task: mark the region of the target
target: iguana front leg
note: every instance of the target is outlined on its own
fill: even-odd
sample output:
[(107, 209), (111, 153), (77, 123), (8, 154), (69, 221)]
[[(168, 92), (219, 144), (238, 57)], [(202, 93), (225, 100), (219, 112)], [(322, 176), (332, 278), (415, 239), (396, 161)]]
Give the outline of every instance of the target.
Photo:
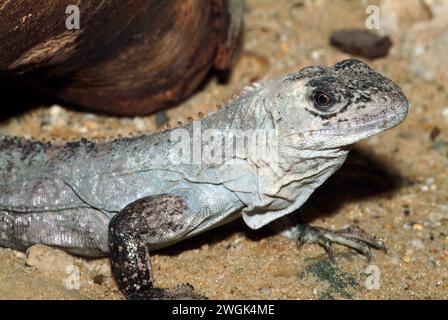
[(128, 299), (192, 299), (205, 298), (193, 293), (192, 285), (186, 284), (173, 288), (165, 289), (153, 287), (153, 282), (148, 244), (178, 239), (190, 229), (193, 218), (189, 213), (186, 200), (182, 196), (174, 195), (158, 195), (140, 199), (127, 206), (110, 221), (109, 228), (109, 243), (111, 255), (111, 263), (113, 274), (120, 288)]

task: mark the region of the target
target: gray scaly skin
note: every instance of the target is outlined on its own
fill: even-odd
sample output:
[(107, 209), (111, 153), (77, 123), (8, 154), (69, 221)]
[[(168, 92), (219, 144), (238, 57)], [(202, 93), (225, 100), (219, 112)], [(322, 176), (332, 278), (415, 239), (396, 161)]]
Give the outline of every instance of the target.
[[(276, 129), (278, 134), (278, 164), (276, 168), (268, 161), (261, 161), (250, 156), (233, 156), (233, 163), (201, 164), (170, 163), (170, 152), (177, 142), (172, 140), (173, 130), (106, 142), (94, 142), (83, 140), (76, 142), (43, 142), (5, 137), (0, 142), (0, 246), (24, 250), (37, 242), (58, 247), (75, 254), (93, 257), (110, 255), (114, 277), (124, 294), (130, 299), (197, 298), (188, 284), (169, 289), (154, 288), (151, 274), (150, 251), (167, 246), (242, 216), (248, 226), (257, 229), (275, 220), (275, 224), (285, 224), (288, 214), (298, 209), (309, 197), (313, 191), (342, 165), (352, 144), (397, 125), (405, 119), (409, 105), (401, 89), (393, 82), (377, 73), (358, 60), (345, 60), (332, 67), (308, 67), (277, 80), (271, 80), (248, 88), (223, 108), (201, 120), (201, 129)], [(386, 249), (381, 241), (369, 236), (356, 226), (340, 231), (332, 231), (299, 223), (282, 232), (299, 243), (312, 242), (320, 244), (329, 251), (333, 242), (350, 247), (370, 257), (370, 248)], [(194, 132), (193, 123), (182, 127), (190, 133)]]

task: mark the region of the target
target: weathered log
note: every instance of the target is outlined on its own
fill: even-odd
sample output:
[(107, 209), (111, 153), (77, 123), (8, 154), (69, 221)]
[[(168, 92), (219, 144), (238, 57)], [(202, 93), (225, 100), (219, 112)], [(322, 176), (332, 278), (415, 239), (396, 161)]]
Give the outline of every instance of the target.
[[(124, 115), (146, 114), (184, 99), (193, 93), (212, 67), (223, 70), (231, 66), (242, 23), (243, 0), (115, 0), (103, 1), (81, 0), (0, 0), (0, 78), (23, 76), (34, 79), (38, 88), (70, 104), (91, 110)], [(80, 11), (80, 29), (68, 30), (66, 26), (66, 8), (70, 5), (76, 5)]]

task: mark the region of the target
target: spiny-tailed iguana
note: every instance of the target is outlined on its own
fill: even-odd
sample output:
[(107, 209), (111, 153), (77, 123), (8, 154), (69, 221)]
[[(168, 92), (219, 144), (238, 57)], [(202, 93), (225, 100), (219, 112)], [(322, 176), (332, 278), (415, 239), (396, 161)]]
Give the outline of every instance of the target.
[[(188, 284), (169, 289), (154, 288), (150, 262), (150, 251), (178, 242), (242, 216), (249, 228), (257, 229), (298, 209), (321, 184), (342, 165), (352, 144), (397, 125), (405, 119), (409, 104), (402, 91), (395, 83), (372, 70), (363, 61), (343, 60), (332, 67), (308, 67), (284, 77), (251, 86), (221, 109), (200, 120), (175, 129), (105, 142), (93, 142), (84, 139), (76, 142), (45, 142), (6, 137), (0, 140), (0, 246), (23, 250), (36, 243), (59, 247), (75, 254), (93, 257), (110, 255), (113, 274), (120, 288), (128, 298), (180, 298), (197, 297)], [(332, 242), (346, 245), (370, 257), (370, 248), (385, 249), (383, 242), (366, 234), (358, 226), (336, 232), (299, 223), (284, 233), (299, 242), (315, 242), (329, 249)], [(254, 136), (260, 137), (267, 133), (261, 145), (250, 138)], [(263, 147), (267, 148), (261, 156), (256, 152)]]

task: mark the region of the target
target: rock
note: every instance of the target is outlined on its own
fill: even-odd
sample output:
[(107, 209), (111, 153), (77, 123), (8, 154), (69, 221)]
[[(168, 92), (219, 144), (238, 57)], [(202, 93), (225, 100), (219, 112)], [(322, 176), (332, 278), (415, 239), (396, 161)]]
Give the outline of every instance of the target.
[(26, 255), (26, 265), (35, 269), (40, 274), (69, 291), (73, 290), (88, 289), (93, 285), (105, 285), (110, 288), (115, 288), (115, 284), (113, 283), (109, 259), (105, 258), (101, 259), (87, 260), (73, 256), (60, 249), (46, 246), (41, 244), (37, 244), (28, 249)]
[[(442, 18), (446, 19), (448, 15), (448, 1), (444, 0), (422, 0), (422, 2), (429, 9), (432, 16), (438, 19), (438, 18)], [(409, 2), (407, 1), (402, 1), (405, 2)]]
[(381, 33), (390, 34), (395, 39), (403, 39), (403, 55), (411, 60), (410, 69), (414, 75), (427, 81), (436, 81), (445, 86), (448, 82), (448, 62), (445, 57), (448, 56), (448, 22), (446, 18), (448, 15), (448, 1), (444, 0), (409, 0), (405, 1), (385, 0), (380, 1), (381, 15), (381, 21), (380, 19)]
[(446, 122), (448, 123), (448, 108), (444, 108), (442, 111), (442, 114)]
[(264, 287), (260, 289), (260, 293), (264, 295), (270, 295), (272, 290), (270, 288)]
[(21, 259), (25, 259), (26, 257), (25, 253), (24, 253), (20, 251), (13, 250), (13, 254), (17, 257)]
[(422, 229), (424, 228), (422, 224), (416, 223), (414, 225), (413, 223), (412, 229), (418, 231), (424, 230)]
[(156, 112), (156, 125), (158, 129), (169, 122), (169, 119), (165, 112), (163, 110)]
[(387, 55), (392, 45), (392, 42), (388, 36), (381, 36), (369, 31), (353, 29), (346, 29), (337, 31), (332, 34), (330, 40), (331, 45), (337, 47), (344, 52), (365, 57), (369, 59), (374, 59), (383, 57)]
[(447, 150), (448, 150), (448, 142), (442, 139), (436, 139), (432, 145), (431, 148), (437, 151), (441, 154), (445, 155)]
[(71, 266), (74, 266), (78, 264), (77, 258), (59, 249), (52, 248), (41, 244), (37, 244), (29, 248), (26, 253), (26, 265), (37, 268), (41, 272), (46, 275), (61, 274), (65, 274), (67, 269)]
[(435, 141), (435, 140), (441, 133), (441, 129), (437, 127), (433, 127), (433, 128), (430, 133), (430, 139), (431, 141)]
[(428, 81), (435, 81), (446, 86), (448, 85), (448, 59), (445, 58), (448, 56), (448, 20), (444, 17), (427, 22), (416, 23), (406, 34), (403, 46), (403, 54), (410, 59), (410, 69), (414, 75)]
[(414, 239), (410, 241), (410, 245), (414, 248), (418, 250), (421, 250), (425, 248), (425, 246), (423, 242), (419, 239)]
[(110, 267), (109, 259), (105, 259), (105, 260), (100, 266), (97, 271), (97, 274), (102, 276), (106, 278), (111, 278), (112, 276), (111, 265)]
[(93, 277), (100, 276), (104, 278), (111, 278), (112, 276), (111, 268), (110, 263), (108, 258), (101, 258), (103, 259), (86, 260), (82, 260), (82, 267)]
[(423, 1), (419, 0), (408, 0), (404, 1), (388, 0), (382, 0), (380, 3), (380, 30), (381, 34), (387, 34), (399, 37), (413, 25), (418, 22), (430, 20), (432, 14), (431, 13)]
[(411, 212), (411, 209), (409, 205), (406, 204), (402, 206), (404, 215), (406, 216), (410, 216)]

